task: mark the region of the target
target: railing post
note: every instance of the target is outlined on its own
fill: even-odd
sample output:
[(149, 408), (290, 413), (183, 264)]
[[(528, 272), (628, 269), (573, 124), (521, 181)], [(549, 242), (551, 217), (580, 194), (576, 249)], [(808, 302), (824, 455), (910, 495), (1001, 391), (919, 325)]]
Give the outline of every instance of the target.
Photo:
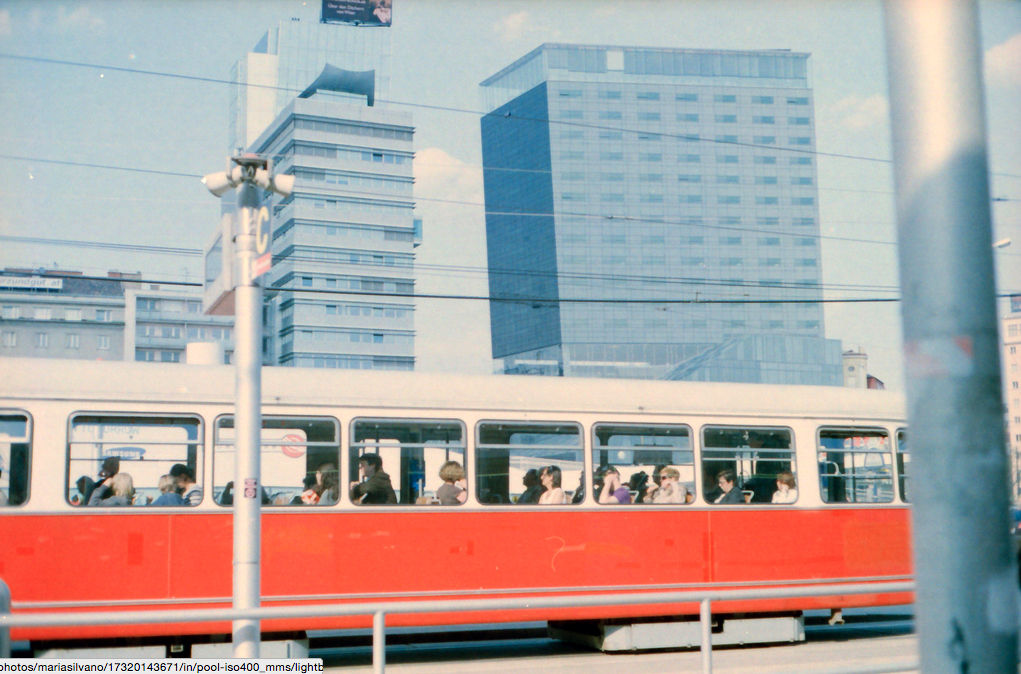
[(707, 597), (702, 599), (700, 606), (700, 621), (702, 641), (701, 639), (702, 670), (703, 674), (712, 674), (712, 620), (710, 599)]
[(374, 674), (384, 674), (385, 670), (385, 613), (382, 611), (376, 611), (373, 617), (373, 670)]
[[(4, 581), (0, 578), (0, 616), (5, 616), (11, 614), (11, 597), (9, 588)], [(11, 653), (10, 627), (5, 625), (0, 626), (0, 658), (11, 658)]]

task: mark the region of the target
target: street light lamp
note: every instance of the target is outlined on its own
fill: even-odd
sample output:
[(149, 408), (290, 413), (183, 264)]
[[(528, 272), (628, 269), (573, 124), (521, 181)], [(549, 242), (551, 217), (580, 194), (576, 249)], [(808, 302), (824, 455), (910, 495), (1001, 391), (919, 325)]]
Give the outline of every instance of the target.
[[(236, 285), (231, 278), (226, 288), (233, 288), (235, 320), (235, 361), (236, 383), (235, 419), (235, 462), (233, 516), (234, 540), (233, 573), (233, 607), (239, 609), (259, 608), (260, 602), (261, 488), (260, 461), (261, 437), (261, 349), (262, 332), (261, 315), (262, 294), (257, 278), (269, 269), (271, 261), (269, 210), (261, 206), (261, 190), (268, 190), (285, 197), (292, 193), (294, 176), (273, 176), (272, 161), (254, 154), (245, 154), (228, 159), (226, 171), (206, 175), (201, 181), (214, 196), (221, 197), (231, 189), (237, 189), (237, 227), (224, 238), (233, 238), (236, 270), (240, 273)], [(238, 658), (258, 658), (260, 645), (260, 620), (238, 620), (233, 623), (233, 657)]]

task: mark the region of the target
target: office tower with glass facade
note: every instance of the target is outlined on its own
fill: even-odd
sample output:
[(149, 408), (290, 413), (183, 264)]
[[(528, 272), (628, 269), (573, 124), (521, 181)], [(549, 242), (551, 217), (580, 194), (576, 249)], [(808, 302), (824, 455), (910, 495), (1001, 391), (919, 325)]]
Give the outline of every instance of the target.
[(481, 119), (493, 354), (503, 372), (566, 375), (842, 385), (840, 342), (825, 339), (822, 300), (813, 99), (808, 54), (785, 51), (720, 51), (544, 44), (481, 83), (487, 114)]
[(265, 350), (269, 362), (283, 366), (410, 370), (414, 368), (414, 265), (415, 225), (413, 215), (412, 128), (410, 114), (343, 102), (319, 94), (291, 101), (250, 149), (275, 160), (274, 172), (295, 175), (294, 193), (285, 198), (271, 198), (273, 268), (268, 272)]

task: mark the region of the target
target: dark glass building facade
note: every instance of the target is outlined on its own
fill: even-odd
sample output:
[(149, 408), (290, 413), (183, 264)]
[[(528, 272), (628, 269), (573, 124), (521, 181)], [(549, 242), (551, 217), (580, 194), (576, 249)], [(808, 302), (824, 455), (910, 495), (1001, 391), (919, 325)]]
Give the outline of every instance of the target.
[(839, 385), (842, 380), (839, 341), (824, 339), (813, 102), (807, 54), (782, 51), (741, 52), (545, 44), (481, 83), (488, 114), (482, 120), (482, 132), (493, 355), (504, 372), (577, 376), (655, 378)]

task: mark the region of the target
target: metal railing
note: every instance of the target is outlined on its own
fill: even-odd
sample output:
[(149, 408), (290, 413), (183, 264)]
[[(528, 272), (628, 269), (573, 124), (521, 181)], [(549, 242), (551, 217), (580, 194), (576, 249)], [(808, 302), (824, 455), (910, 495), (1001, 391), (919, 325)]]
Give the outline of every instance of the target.
[[(581, 608), (595, 608), (630, 605), (671, 604), (700, 604), (702, 670), (704, 674), (712, 673), (712, 602), (874, 594), (908, 593), (914, 591), (915, 583), (907, 581), (810, 585), (797, 587), (715, 590), (694, 590), (667, 592), (635, 592), (609, 595), (588, 594), (576, 596), (408, 601), (329, 604), (229, 609), (142, 610), (68, 613), (11, 613), (10, 591), (0, 578), (0, 657), (10, 657), (9, 628), (24, 627), (96, 626), (168, 623), (221, 622), (225, 621), (368, 616), (373, 616), (372, 644), (373, 674), (385, 674), (385, 618), (387, 614), (442, 613)], [(840, 670), (841, 674), (853, 672), (877, 674), (917, 670), (917, 662), (885, 668)]]

